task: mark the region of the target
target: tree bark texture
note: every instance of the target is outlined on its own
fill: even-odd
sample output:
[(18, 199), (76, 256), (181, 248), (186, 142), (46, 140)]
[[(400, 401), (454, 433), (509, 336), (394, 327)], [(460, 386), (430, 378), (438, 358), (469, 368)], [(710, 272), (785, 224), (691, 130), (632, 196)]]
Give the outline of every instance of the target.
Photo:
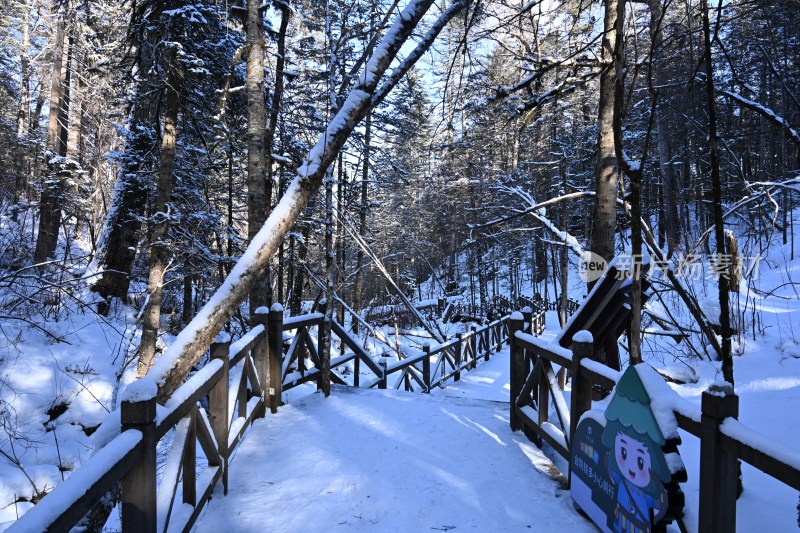
[(177, 49), (173, 46), (167, 50), (165, 59), (167, 74), (164, 103), (164, 121), (162, 137), (161, 155), (156, 194), (151, 221), (148, 291), (148, 299), (144, 310), (137, 373), (139, 378), (145, 375), (152, 365), (155, 354), (159, 331), (164, 278), (170, 256), (170, 246), (166, 239), (169, 228), (169, 205), (173, 183), (173, 175), (175, 163), (175, 151), (177, 136), (177, 123), (179, 108), (179, 89), (180, 79), (177, 61)]
[[(247, 79), (246, 83), (248, 104), (247, 147), (248, 152), (247, 169), (247, 178), (248, 238), (252, 241), (266, 220), (268, 211), (267, 180), (265, 152), (266, 108), (264, 89), (264, 46), (260, 5), (260, 0), (247, 0), (246, 39), (248, 49), (247, 60)], [(255, 326), (255, 311), (260, 307), (267, 305), (267, 278), (263, 274), (255, 282), (249, 294), (250, 325)]]
[(618, 159), (619, 141), (615, 132), (614, 124), (621, 114), (622, 106), (621, 84), (615, 82), (623, 76), (623, 26), (625, 15), (625, 0), (605, 0), (604, 32), (602, 42), (599, 115), (598, 122), (598, 152), (596, 170), (596, 201), (594, 209), (591, 242), (591, 250), (607, 261), (611, 260), (615, 253), (616, 203), (620, 171), (620, 164)]
[[(70, 61), (68, 56), (65, 66), (64, 62), (65, 48), (65, 14), (54, 2), (54, 10), (59, 9), (56, 15), (50, 105), (48, 129), (48, 160), (55, 156), (65, 157), (67, 148), (66, 121), (69, 110), (69, 85)], [(41, 263), (54, 254), (57, 244), (61, 213), (61, 201), (62, 187), (58, 180), (57, 172), (59, 165), (52, 165), (48, 162), (46, 175), (42, 182), (40, 201), (40, 217), (34, 256), (35, 262)]]

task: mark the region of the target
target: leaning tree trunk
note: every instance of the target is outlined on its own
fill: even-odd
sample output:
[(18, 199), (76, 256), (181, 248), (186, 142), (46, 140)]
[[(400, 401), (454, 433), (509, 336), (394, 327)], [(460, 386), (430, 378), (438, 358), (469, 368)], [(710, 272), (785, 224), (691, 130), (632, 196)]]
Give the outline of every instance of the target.
[(250, 260), (236, 264), (213, 298), (179, 335), (169, 349), (156, 363), (145, 379), (153, 379), (158, 385), (158, 400), (164, 402), (179, 385), (262, 275), (283, 239), (305, 208), (310, 198), (318, 190), (327, 171), (353, 130), (369, 111), (379, 105), (419, 59), (430, 47), (442, 28), (467, 5), (468, 0), (458, 0), (442, 13), (403, 61), (383, 80), (385, 73), (434, 0), (418, 0), (408, 4), (395, 21), (376, 50), (381, 52), (371, 58), (339, 112), (329, 124), (279, 202), (256, 237), (251, 241), (245, 254)]
[(137, 377), (143, 377), (152, 365), (155, 354), (160, 322), (164, 278), (170, 254), (170, 245), (165, 241), (169, 227), (168, 204), (171, 199), (175, 161), (175, 150), (177, 134), (177, 122), (179, 107), (179, 91), (180, 79), (177, 62), (177, 49), (173, 46), (167, 51), (165, 60), (167, 72), (167, 78), (165, 86), (164, 119), (160, 166), (158, 176), (156, 196), (151, 219), (152, 226), (150, 242), (148, 297), (143, 316), (142, 330), (137, 371)]
[(614, 130), (614, 120), (621, 114), (622, 106), (621, 84), (615, 82), (623, 76), (623, 26), (625, 15), (625, 0), (605, 0), (604, 32), (602, 42), (598, 131), (598, 153), (596, 169), (596, 200), (594, 209), (591, 242), (591, 251), (608, 261), (612, 260), (615, 250), (616, 202), (620, 171), (620, 166), (617, 155), (619, 140)]

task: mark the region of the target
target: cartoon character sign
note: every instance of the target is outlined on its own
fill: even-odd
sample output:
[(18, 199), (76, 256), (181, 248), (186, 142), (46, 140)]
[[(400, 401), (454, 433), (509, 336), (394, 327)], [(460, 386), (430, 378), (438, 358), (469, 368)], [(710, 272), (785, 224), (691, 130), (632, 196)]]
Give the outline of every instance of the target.
[(648, 533), (666, 515), (668, 499), (664, 484), (670, 481), (671, 477), (663, 451), (665, 440), (651, 409), (651, 400), (635, 368), (630, 366), (623, 375), (605, 412), (589, 411), (581, 420), (576, 431), (571, 460), (571, 482), (573, 499), (603, 531), (619, 533)]

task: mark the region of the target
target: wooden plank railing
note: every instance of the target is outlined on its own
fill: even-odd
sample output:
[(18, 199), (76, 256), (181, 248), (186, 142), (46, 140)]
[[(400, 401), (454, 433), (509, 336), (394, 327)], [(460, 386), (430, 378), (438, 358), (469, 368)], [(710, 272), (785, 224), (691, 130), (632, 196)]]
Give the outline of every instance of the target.
[[(226, 495), (229, 484), (228, 461), (254, 420), (279, 409), (282, 392), (313, 380), (323, 391), (330, 382), (361, 387), (402, 388), (427, 392), (449, 379), (459, 379), (461, 372), (477, 366), (479, 359), (488, 360), (493, 352), (499, 351), (508, 340), (508, 317), (478, 327), (436, 346), (424, 346), (422, 351), (395, 362), (371, 356), (343, 326), (333, 321), (331, 330), (344, 347), (342, 354), (330, 361), (328, 374), (319, 351), (325, 311), (284, 319), (283, 309), (276, 305), (272, 310), (260, 309), (256, 314), (256, 326), (235, 342), (221, 335), (210, 347), (210, 361), (174, 392), (165, 405), (156, 407), (155, 393), (133, 395), (120, 403), (120, 433), (9, 528), (9, 532), (68, 532), (111, 490), (119, 484), (123, 532), (189, 531), (220, 481)], [(156, 459), (156, 448), (168, 457), (158, 479)], [(539, 332), (540, 320), (531, 314), (529, 331)], [(375, 377), (361, 383), (361, 366)], [(344, 366), (352, 362), (351, 381), (344, 376)], [(284, 345), (284, 332), (293, 332), (290, 342)], [(207, 396), (207, 409), (201, 405)]]
[[(152, 533), (158, 531), (189, 531), (220, 479), (226, 494), (228, 485), (228, 459), (241, 442), (245, 431), (254, 420), (265, 415), (266, 404), (274, 399), (274, 383), (269, 371), (277, 361), (271, 361), (267, 333), (273, 326), (273, 314), (283, 315), (282, 311), (257, 313), (258, 325), (235, 344), (223, 336), (210, 346), (210, 361), (177, 389), (163, 407), (157, 408), (154, 391), (150, 394), (136, 394), (121, 402), (119, 434), (98, 451), (92, 459), (78, 469), (9, 528), (8, 532), (68, 532), (110, 490), (119, 483), (122, 517), (123, 532)], [(166, 448), (166, 461), (158, 484), (155, 449)], [(198, 469), (198, 450), (205, 465)], [(202, 407), (200, 400), (207, 396), (207, 409)]]
[[(515, 313), (509, 321), (511, 383), (510, 422), (512, 430), (523, 430), (535, 442), (545, 442), (570, 463), (571, 444), (581, 416), (591, 408), (593, 386), (613, 389), (622, 373), (591, 359), (593, 342), (590, 333), (583, 331), (574, 336), (571, 350), (544, 342), (526, 332), (524, 319)], [(735, 532), (738, 469), (737, 459), (744, 461), (794, 489), (800, 490), (800, 454), (754, 431), (738, 421), (738, 398), (730, 387), (712, 386), (703, 394), (700, 408), (677, 396), (671, 398), (678, 426), (701, 441), (699, 481), (700, 489), (698, 531)], [(572, 390), (568, 405), (554, 378), (552, 364), (571, 370)], [(550, 415), (549, 400), (553, 401), (554, 420)]]
[[(330, 378), (332, 382), (344, 385), (369, 388), (389, 388), (428, 392), (450, 380), (459, 380), (463, 371), (475, 368), (481, 359), (488, 361), (492, 353), (499, 351), (506, 344), (508, 335), (507, 322), (509, 318), (505, 317), (480, 327), (474, 326), (471, 330), (437, 345), (424, 345), (421, 351), (407, 349), (403, 351), (404, 358), (390, 361), (388, 357), (371, 356), (350, 333), (335, 320), (331, 325), (331, 331), (344, 348), (343, 353), (330, 361)], [(294, 335), (283, 361), (283, 390), (287, 390), (307, 382), (319, 379), (320, 370), (316, 347), (309, 329), (316, 326), (319, 331), (324, 318), (322, 314), (314, 314), (301, 319), (288, 319), (283, 325), (283, 331), (294, 330)]]

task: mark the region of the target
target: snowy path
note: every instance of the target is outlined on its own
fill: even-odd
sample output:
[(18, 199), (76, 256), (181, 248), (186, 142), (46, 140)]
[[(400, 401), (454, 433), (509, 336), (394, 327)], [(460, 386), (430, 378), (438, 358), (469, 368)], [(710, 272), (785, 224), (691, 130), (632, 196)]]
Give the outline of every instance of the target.
[[(280, 412), (256, 423), (232, 461), (229, 493), (225, 498), (218, 489), (196, 528), (198, 532), (328, 531), (335, 530), (394, 531), (554, 531), (595, 531), (591, 525), (573, 510), (569, 496), (546, 472), (551, 462), (520, 433), (509, 432), (507, 403), (390, 391), (365, 390), (335, 387), (329, 399), (313, 394), (281, 408)], [(507, 358), (500, 357), (473, 372), (473, 378), (498, 372)], [(486, 392), (491, 388), (482, 381), (465, 382), (464, 387), (476, 386)]]

